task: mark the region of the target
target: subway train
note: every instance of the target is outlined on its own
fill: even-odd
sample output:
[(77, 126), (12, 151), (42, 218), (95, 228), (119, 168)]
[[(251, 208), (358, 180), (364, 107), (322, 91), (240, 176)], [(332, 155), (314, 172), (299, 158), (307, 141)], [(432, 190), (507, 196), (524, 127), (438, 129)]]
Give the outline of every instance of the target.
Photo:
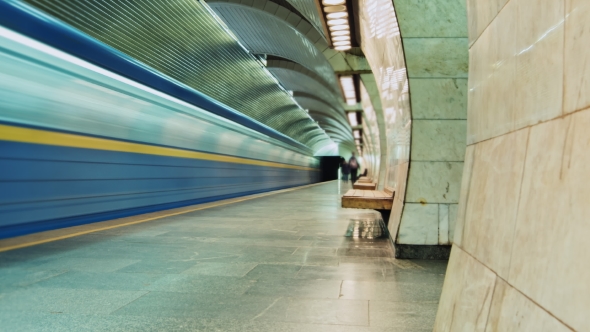
[(57, 21), (21, 6), (16, 2), (0, 2), (0, 238), (77, 225), (312, 183), (319, 181), (318, 163), (310, 148), (205, 96), (86, 36)]

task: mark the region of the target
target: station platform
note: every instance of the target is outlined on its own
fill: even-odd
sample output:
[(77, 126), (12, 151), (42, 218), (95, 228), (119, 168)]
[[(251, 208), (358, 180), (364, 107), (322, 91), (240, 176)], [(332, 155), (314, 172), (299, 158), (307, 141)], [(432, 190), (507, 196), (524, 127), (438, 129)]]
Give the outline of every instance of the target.
[(0, 287), (0, 330), (13, 331), (306, 331), (432, 331), (446, 268), (446, 261), (396, 260), (389, 238), (379, 236), (378, 227), (359, 231), (358, 226), (378, 220), (379, 214), (370, 210), (344, 209), (340, 207), (340, 196), (352, 186), (336, 181), (314, 185), (124, 219), (8, 240), (0, 241)]

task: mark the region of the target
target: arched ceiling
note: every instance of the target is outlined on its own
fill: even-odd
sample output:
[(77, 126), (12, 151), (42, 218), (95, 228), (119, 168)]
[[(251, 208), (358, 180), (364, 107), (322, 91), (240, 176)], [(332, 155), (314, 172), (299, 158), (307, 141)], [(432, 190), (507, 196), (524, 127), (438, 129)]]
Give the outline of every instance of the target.
[(296, 62), (315, 72), (330, 85), (337, 83), (334, 71), (328, 61), (307, 37), (286, 21), (259, 9), (234, 3), (213, 2), (208, 5), (218, 14), (237, 37), (247, 50), (255, 54), (270, 54)]
[(282, 68), (268, 68), (271, 73), (278, 79), (287, 90), (309, 94), (331, 105), (338, 105), (337, 108), (340, 105), (341, 101), (335, 93), (327, 88), (325, 85), (309, 76), (293, 70)]
[[(29, 4), (68, 24), (74, 28), (110, 46), (161, 73), (165, 77), (203, 93), (219, 102), (292, 138), (313, 149), (321, 143), (331, 144), (330, 137), (324, 134), (311, 138), (313, 132), (324, 132), (308, 114), (277, 81), (258, 59), (244, 48), (220, 21), (205, 2), (190, 0), (160, 1), (141, 0), (125, 1), (24, 0)], [(299, 18), (298, 25), (301, 29), (315, 30), (309, 23)], [(323, 62), (316, 59), (314, 64), (307, 64), (312, 69)], [(275, 5), (274, 13), (279, 13), (279, 6)], [(295, 16), (291, 15), (290, 22), (294, 22)], [(284, 18), (289, 19), (288, 10)], [(308, 48), (314, 50), (311, 42)]]
[[(354, 146), (352, 131), (345, 113), (344, 102), (333, 64), (329, 59), (342, 55), (343, 60), (346, 53), (336, 52), (328, 46), (323, 34), (323, 30), (314, 0), (253, 0), (246, 2), (211, 0), (207, 3), (249, 52), (267, 58), (267, 68), (286, 90), (290, 91), (298, 105), (308, 110), (311, 117), (330, 137), (333, 141), (345, 146)], [(298, 129), (299, 124), (305, 122), (289, 116), (291, 120), (286, 126), (292, 126), (294, 130), (304, 130), (303, 127)], [(279, 110), (279, 114), (268, 120), (271, 124), (280, 120), (280, 113), (287, 110)]]
[(313, 98), (309, 96), (295, 95), (295, 99), (298, 103), (301, 106), (305, 109), (318, 111), (323, 113), (333, 118), (337, 121), (341, 122), (344, 126), (349, 126), (348, 121), (344, 113), (337, 110), (329, 104), (319, 99)]
[(285, 0), (294, 7), (323, 35), (323, 30), (320, 15), (317, 10), (317, 7), (314, 0)]

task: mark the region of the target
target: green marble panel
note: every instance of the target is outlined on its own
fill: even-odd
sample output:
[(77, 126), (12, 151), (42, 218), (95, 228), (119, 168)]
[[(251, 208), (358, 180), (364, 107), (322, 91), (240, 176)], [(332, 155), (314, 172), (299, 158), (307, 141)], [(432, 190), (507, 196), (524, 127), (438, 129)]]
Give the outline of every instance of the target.
[(409, 173), (405, 201), (409, 202), (425, 204), (436, 203), (457, 203), (459, 199), (461, 179), (462, 178), (463, 162), (412, 162)]
[(427, 79), (415, 78), (410, 80), (410, 91), (412, 110), (412, 119), (466, 119), (467, 113), (467, 94), (468, 90), (467, 83), (467, 79)]
[(469, 60), (468, 51), (468, 38), (403, 38), (408, 74), (409, 78), (468, 78), (468, 64)]
[(397, 15), (401, 31), (403, 37), (468, 37), (466, 2), (465, 0), (394, 0), (394, 5)]
[(466, 147), (466, 120), (413, 120), (412, 127), (411, 156), (412, 162), (417, 161), (463, 161)]
[(404, 207), (403, 213), (396, 243), (403, 244), (428, 245), (434, 245), (438, 244), (438, 204), (420, 204), (406, 203)]

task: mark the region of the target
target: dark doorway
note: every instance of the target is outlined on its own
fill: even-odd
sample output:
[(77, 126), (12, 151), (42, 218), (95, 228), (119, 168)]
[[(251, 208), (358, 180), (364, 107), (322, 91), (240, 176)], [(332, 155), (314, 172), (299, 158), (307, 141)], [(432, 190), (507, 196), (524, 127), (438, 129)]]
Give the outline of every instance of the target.
[(320, 182), (330, 181), (338, 179), (338, 170), (340, 166), (340, 162), (342, 158), (339, 156), (321, 156), (323, 157), (318, 157), (320, 161), (320, 170), (321, 168)]

